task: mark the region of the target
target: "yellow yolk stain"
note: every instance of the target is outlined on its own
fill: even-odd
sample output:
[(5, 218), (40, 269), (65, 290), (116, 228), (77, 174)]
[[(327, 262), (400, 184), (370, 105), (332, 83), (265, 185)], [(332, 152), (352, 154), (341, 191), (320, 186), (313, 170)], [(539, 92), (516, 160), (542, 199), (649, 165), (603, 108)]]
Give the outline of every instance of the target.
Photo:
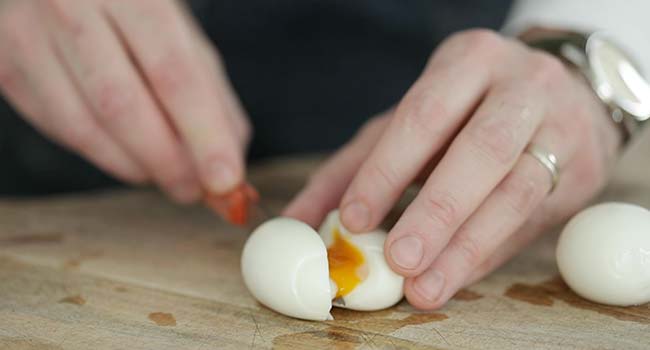
[(361, 282), (361, 278), (358, 273), (358, 269), (364, 264), (364, 257), (361, 251), (355, 246), (343, 237), (336, 227), (333, 232), (333, 242), (327, 250), (328, 255), (329, 271), (330, 277), (336, 284), (338, 288), (336, 295), (337, 298), (348, 294)]

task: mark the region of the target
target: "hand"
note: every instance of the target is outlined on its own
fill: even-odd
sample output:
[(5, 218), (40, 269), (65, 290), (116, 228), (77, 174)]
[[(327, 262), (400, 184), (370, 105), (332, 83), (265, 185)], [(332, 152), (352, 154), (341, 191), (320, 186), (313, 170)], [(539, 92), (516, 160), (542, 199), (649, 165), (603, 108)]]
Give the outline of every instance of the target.
[[(284, 212), (316, 226), (329, 209), (340, 206), (343, 225), (355, 232), (370, 230), (379, 224), (407, 187), (419, 178), (425, 180), (419, 192), (390, 231), (385, 246), (386, 260), (397, 273), (406, 276), (405, 293), (411, 304), (422, 309), (438, 309), (462, 287), (477, 280), (504, 262), (545, 229), (567, 218), (585, 205), (605, 184), (610, 164), (617, 154), (621, 135), (587, 84), (555, 58), (488, 30), (471, 30), (454, 35), (444, 42), (433, 55), (423, 73), (394, 111), (370, 121), (353, 140), (334, 156), (311, 178), (306, 187)], [(559, 184), (550, 196), (551, 178), (549, 171), (524, 150), (529, 143), (534, 143), (557, 155), (560, 169)]]
[(243, 152), (249, 137), (249, 125), (228, 83), (216, 53), (179, 2), (170, 0), (83, 0), (0, 0), (0, 89), (31, 124), (53, 139), (75, 151), (102, 169), (127, 182), (138, 183), (153, 181), (179, 202), (189, 202), (199, 199), (204, 189), (216, 193), (224, 193), (241, 183), (244, 171)]

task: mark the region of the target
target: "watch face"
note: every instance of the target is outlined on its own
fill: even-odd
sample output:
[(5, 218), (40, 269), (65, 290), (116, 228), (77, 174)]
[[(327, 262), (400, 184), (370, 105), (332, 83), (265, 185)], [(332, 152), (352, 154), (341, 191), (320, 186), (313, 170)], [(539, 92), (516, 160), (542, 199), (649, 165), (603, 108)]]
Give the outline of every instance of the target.
[(650, 86), (646, 80), (625, 53), (618, 47), (599, 35), (592, 35), (587, 42), (586, 49), (593, 76), (592, 83), (596, 91), (604, 101), (611, 103), (637, 118), (637, 120), (645, 120), (650, 118)]

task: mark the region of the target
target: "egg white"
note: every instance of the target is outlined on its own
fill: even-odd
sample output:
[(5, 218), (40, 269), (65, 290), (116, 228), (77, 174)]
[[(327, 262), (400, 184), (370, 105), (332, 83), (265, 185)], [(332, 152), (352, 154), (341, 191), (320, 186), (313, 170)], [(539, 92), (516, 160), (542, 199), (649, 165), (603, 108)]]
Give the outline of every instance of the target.
[(338, 209), (328, 215), (319, 230), (321, 236), (327, 248), (333, 244), (333, 232), (337, 228), (343, 238), (347, 240), (360, 250), (363, 255), (368, 274), (352, 291), (342, 297), (344, 303), (337, 303), (333, 306), (362, 311), (371, 311), (387, 308), (399, 302), (403, 297), (403, 288), (404, 278), (392, 271), (385, 260), (383, 248), (387, 233), (379, 229), (364, 233), (352, 233), (341, 225)]
[(343, 302), (334, 306), (356, 310), (369, 311), (382, 309), (392, 306), (403, 298), (403, 286), (404, 278), (393, 272), (385, 261), (383, 247), (387, 235), (385, 231), (377, 230), (368, 233), (352, 234), (340, 224), (337, 210), (328, 215), (320, 230), (320, 234), (304, 223), (293, 219), (281, 217), (272, 219), (261, 225), (252, 232), (243, 249), (241, 260), (241, 269), (244, 282), (251, 294), (262, 304), (277, 312), (296, 318), (321, 321), (332, 319), (330, 312), (333, 299), (337, 291), (335, 283), (330, 279), (326, 248), (333, 243), (333, 229), (338, 228), (341, 236), (360, 250), (364, 258), (364, 269), (367, 273), (356, 287), (342, 298)]
[(571, 219), (564, 229), (559, 239), (556, 254), (559, 270), (567, 284), (578, 294), (585, 298), (599, 303), (623, 306), (646, 303), (650, 301), (650, 212), (644, 208), (634, 205), (622, 203), (604, 203), (584, 210)]
[(242, 276), (249, 291), (262, 304), (278, 312), (292, 317), (310, 320), (323, 320), (332, 319), (330, 314), (332, 294), (329, 277), (327, 254), (326, 248), (317, 232), (305, 223), (292, 219), (280, 217), (269, 220), (254, 230), (244, 246), (241, 259)]

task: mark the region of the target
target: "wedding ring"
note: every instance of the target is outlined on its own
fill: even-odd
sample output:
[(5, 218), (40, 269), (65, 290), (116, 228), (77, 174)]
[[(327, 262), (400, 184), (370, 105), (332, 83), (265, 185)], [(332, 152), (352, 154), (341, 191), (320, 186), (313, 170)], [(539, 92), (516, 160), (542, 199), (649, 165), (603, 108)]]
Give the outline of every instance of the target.
[(548, 193), (552, 193), (556, 186), (558, 182), (559, 178), (559, 171), (557, 157), (553, 153), (549, 152), (544, 148), (534, 143), (530, 143), (527, 147), (525, 151), (527, 153), (534, 157), (534, 158), (548, 170), (551, 177), (551, 186)]

